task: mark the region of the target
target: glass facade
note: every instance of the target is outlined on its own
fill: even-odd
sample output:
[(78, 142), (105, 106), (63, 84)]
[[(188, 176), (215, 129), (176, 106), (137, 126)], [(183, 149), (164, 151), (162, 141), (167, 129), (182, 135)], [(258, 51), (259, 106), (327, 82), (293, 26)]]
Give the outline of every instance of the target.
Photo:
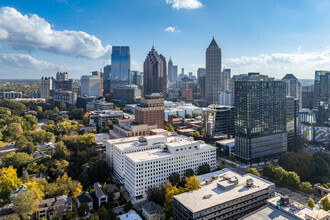
[(316, 122), (323, 125), (327, 124), (329, 125), (330, 124), (329, 117), (330, 119), (329, 109), (330, 89), (330, 71), (315, 71), (314, 93), (314, 100), (313, 109), (315, 110), (316, 116)]
[(130, 48), (127, 46), (113, 46), (112, 48), (111, 63), (111, 73), (112, 81), (117, 82), (124, 82), (128, 83), (129, 79), (130, 71)]
[(104, 94), (110, 94), (111, 90), (111, 65), (108, 65), (104, 67), (103, 76), (103, 86)]
[(269, 80), (265, 81), (261, 80), (253, 80), (235, 81), (235, 126), (235, 154), (244, 160), (250, 160), (269, 156), (284, 152), (287, 150), (286, 120), (286, 115), (285, 106), (286, 102), (285, 89), (285, 83), (281, 81), (277, 81)]

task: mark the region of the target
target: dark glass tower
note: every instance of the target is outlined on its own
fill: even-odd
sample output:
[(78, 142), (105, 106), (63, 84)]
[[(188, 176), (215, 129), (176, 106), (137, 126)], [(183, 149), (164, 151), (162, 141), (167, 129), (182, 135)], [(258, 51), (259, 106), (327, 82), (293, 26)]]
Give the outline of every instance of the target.
[(273, 79), (254, 73), (242, 80), (235, 81), (235, 107), (236, 111), (235, 116), (235, 154), (241, 159), (245, 161), (257, 161), (265, 159), (287, 151), (287, 147), (286, 116), (285, 103), (286, 105), (285, 84), (283, 81), (274, 81)]
[(154, 93), (160, 93), (164, 95), (165, 98), (166, 94), (166, 62), (165, 58), (161, 55), (158, 55), (157, 51), (156, 51), (153, 46), (151, 50), (145, 59), (144, 66), (143, 81), (144, 91), (144, 95), (148, 95)]
[(330, 71), (315, 71), (314, 93), (314, 100), (313, 109), (315, 110), (316, 116), (316, 122), (319, 124), (330, 124), (329, 102), (330, 96)]
[(130, 50), (129, 46), (113, 46), (112, 48), (111, 63), (111, 72), (112, 82), (119, 83), (128, 83), (129, 79), (130, 71)]
[(103, 76), (103, 86), (104, 94), (110, 94), (111, 92), (111, 65), (108, 65), (104, 67)]

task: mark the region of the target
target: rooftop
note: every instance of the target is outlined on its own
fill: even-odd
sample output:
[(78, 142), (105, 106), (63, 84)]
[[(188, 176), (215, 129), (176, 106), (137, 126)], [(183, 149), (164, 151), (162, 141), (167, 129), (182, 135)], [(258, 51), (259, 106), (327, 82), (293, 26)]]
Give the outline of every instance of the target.
[(278, 209), (273, 206), (269, 205), (267, 205), (241, 218), (241, 220), (275, 220), (273, 219), (279, 220), (283, 220), (298, 219)]
[[(152, 150), (144, 151), (133, 153), (127, 154), (126, 156), (135, 162), (142, 162), (147, 161), (160, 159), (170, 157), (174, 155), (174, 154), (169, 152), (170, 151), (159, 149), (154, 149)], [(207, 144), (201, 144), (199, 150), (213, 149), (214, 147), (211, 146)], [(191, 151), (180, 151), (175, 154), (175, 155), (185, 155), (193, 151), (189, 150)]]
[(120, 220), (142, 220), (142, 219), (138, 214), (136, 211), (132, 210), (128, 211), (130, 212), (117, 216), (117, 218), (118, 216)]
[[(201, 211), (217, 205), (222, 204), (227, 202), (247, 195), (252, 194), (263, 189), (266, 189), (274, 184), (268, 181), (250, 174), (241, 175), (226, 168), (219, 171), (214, 172), (198, 176), (198, 178), (201, 182), (202, 186), (200, 189), (174, 196), (174, 198), (182, 204), (193, 213)], [(252, 180), (253, 184), (249, 187), (246, 186), (247, 180)], [(238, 183), (233, 184), (236, 180)], [(219, 187), (218, 182), (221, 186)], [(208, 181), (208, 184), (205, 183)]]

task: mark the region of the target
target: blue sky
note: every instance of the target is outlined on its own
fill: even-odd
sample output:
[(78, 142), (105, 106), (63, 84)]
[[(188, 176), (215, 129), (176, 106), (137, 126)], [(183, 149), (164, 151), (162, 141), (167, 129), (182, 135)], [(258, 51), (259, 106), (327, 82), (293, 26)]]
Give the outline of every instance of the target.
[(257, 71), (279, 78), (288, 73), (294, 73), (298, 78), (313, 79), (315, 69), (328, 69), (330, 64), (330, 12), (330, 1), (324, 0), (202, 0), (83, 0), (79, 1), (63, 0), (34, 0), (30, 1), (2, 0), (0, 4), (0, 78), (39, 78), (43, 76), (54, 76), (57, 70), (68, 71), (71, 78), (78, 78), (82, 75), (101, 68), (105, 64), (110, 63), (111, 45), (129, 45), (131, 49), (132, 69), (142, 71), (143, 62), (152, 45), (168, 59), (172, 57), (173, 62), (186, 71), (196, 73), (198, 67), (205, 67), (205, 51), (213, 35), (222, 49), (224, 67), (231, 68), (234, 75), (251, 71)]

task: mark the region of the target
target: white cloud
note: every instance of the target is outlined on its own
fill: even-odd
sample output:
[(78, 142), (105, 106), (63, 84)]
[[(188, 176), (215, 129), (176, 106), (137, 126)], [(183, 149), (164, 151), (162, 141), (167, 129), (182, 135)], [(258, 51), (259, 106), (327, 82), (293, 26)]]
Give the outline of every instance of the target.
[(142, 62), (134, 61), (136, 60), (131, 60), (131, 70), (139, 71), (143, 71), (143, 63)]
[(179, 32), (181, 31), (177, 28), (179, 27), (174, 27), (170, 26), (165, 29), (164, 30), (165, 32), (169, 32), (174, 33), (175, 32)]
[(172, 4), (172, 7), (178, 10), (181, 9), (197, 9), (202, 7), (202, 3), (198, 0), (166, 0), (167, 5), (168, 4)]
[(42, 18), (35, 14), (29, 15), (23, 15), (14, 8), (6, 7), (2, 7), (0, 10), (0, 41), (2, 41), (14, 49), (30, 51), (37, 50), (41, 50), (51, 52), (56, 54), (74, 57), (79, 57), (93, 59), (102, 58), (111, 52), (111, 45), (102, 46), (101, 40), (100, 40), (94, 36), (81, 31), (67, 30), (61, 31), (53, 30), (52, 25)]
[(313, 78), (315, 70), (324, 69), (329, 69), (330, 63), (330, 49), (320, 53), (310, 52), (301, 52), (301, 46), (296, 53), (283, 53), (263, 54), (253, 57), (244, 56), (236, 58), (228, 58), (224, 60), (224, 64), (226, 68), (231, 68), (233, 73), (234, 74), (238, 74), (250, 72), (263, 72), (261, 73), (272, 75), (278, 78), (283, 75), (283, 76), (287, 73), (294, 73), (297, 77), (302, 78)]
[(73, 70), (77, 70), (80, 68), (73, 67), (69, 67), (65, 65), (60, 64), (60, 65), (53, 64), (43, 60), (38, 60), (29, 55), (23, 54), (0, 54), (0, 64), (19, 69), (26, 70), (55, 70), (58, 68), (61, 69), (68, 71)]

